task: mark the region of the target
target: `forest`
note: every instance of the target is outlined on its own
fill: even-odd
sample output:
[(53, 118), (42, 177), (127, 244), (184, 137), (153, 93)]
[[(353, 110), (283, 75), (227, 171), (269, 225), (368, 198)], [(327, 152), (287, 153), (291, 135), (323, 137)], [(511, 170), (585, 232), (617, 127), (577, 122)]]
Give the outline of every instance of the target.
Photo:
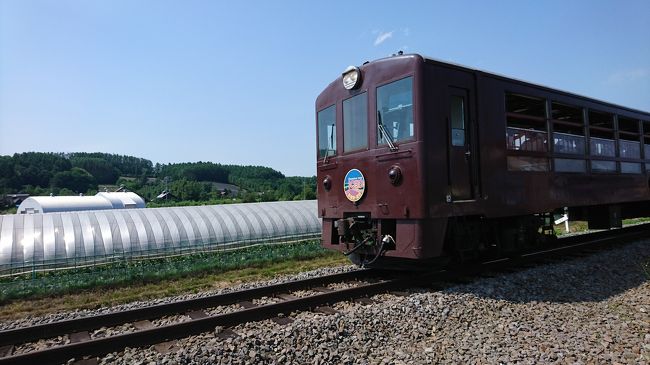
[[(144, 198), (149, 206), (162, 206), (286, 200), (315, 199), (316, 183), (315, 177), (288, 177), (270, 167), (258, 166), (224, 165), (211, 162), (196, 162), (161, 164), (154, 164), (149, 160), (136, 157), (105, 153), (55, 153), (27, 152), (6, 156), (0, 155), (0, 194), (26, 193), (32, 195), (92, 195), (101, 190), (113, 191), (121, 187), (138, 194)], [(162, 199), (155, 198), (165, 191), (169, 193)], [(225, 184), (237, 186), (229, 189)]]

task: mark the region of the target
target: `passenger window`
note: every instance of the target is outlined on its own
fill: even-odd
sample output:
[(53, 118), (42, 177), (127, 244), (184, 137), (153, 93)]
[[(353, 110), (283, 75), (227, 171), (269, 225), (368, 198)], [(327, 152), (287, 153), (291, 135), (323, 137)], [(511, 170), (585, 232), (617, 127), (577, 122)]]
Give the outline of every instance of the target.
[[(614, 158), (616, 155), (616, 149), (614, 123), (613, 114), (598, 111), (590, 110), (588, 114), (589, 120), (590, 142), (589, 140), (590, 151), (590, 155), (594, 157), (607, 157)], [(617, 172), (617, 162), (609, 160), (600, 160), (592, 159), (591, 164), (591, 170), (594, 172)]]
[(345, 152), (363, 149), (368, 147), (368, 129), (367, 106), (367, 93), (363, 93), (343, 101), (343, 122), (344, 132), (343, 136), (344, 140), (344, 150)]
[(557, 102), (551, 102), (551, 119), (553, 126), (553, 152), (557, 155), (573, 155), (566, 158), (554, 158), (554, 170), (558, 172), (585, 173), (587, 171), (585, 158), (585, 136), (583, 110), (582, 108)]
[(602, 156), (615, 157), (615, 147), (613, 121), (613, 114), (594, 111), (589, 111), (590, 137), (590, 151), (592, 156)]
[[(650, 122), (648, 121), (642, 121), (643, 131), (644, 154), (645, 161), (646, 160), (650, 160)], [(650, 171), (650, 166), (646, 166), (646, 170)]]
[(336, 147), (336, 109), (334, 105), (318, 112), (318, 139), (319, 157), (333, 156), (337, 154)]
[(584, 155), (585, 151), (584, 123), (583, 118), (583, 112), (581, 108), (554, 102), (553, 101), (552, 106), (553, 132), (554, 152), (557, 153), (567, 154)]
[(548, 152), (548, 140), (545, 107), (545, 99), (508, 93), (506, 95), (506, 122), (507, 126), (506, 131), (507, 148), (510, 150), (536, 152)]
[(619, 151), (620, 157), (625, 158), (637, 159), (641, 158), (640, 138), (639, 123), (637, 120), (623, 117), (618, 117), (619, 141)]
[(465, 146), (465, 102), (463, 97), (456, 95), (452, 95), (450, 101), (451, 137), (451, 141), (453, 146)]
[[(412, 77), (408, 77), (377, 88), (377, 120), (378, 126), (381, 125), (393, 142), (397, 142), (412, 139), (414, 135), (413, 110), (413, 88)], [(377, 141), (378, 145), (387, 144), (386, 137), (378, 128), (377, 133)]]

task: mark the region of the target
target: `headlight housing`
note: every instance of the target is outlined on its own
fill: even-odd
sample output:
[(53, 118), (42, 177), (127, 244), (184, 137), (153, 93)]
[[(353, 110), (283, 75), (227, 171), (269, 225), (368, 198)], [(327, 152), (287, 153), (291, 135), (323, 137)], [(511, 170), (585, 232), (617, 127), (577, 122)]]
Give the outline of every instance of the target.
[(332, 178), (328, 175), (324, 178), (323, 183), (323, 187), (324, 187), (326, 191), (330, 191), (330, 190), (332, 186)]
[(359, 68), (355, 66), (350, 66), (345, 69), (342, 76), (343, 85), (345, 89), (350, 90), (354, 89), (361, 84), (361, 72)]
[(394, 165), (392, 165), (388, 172), (388, 176), (390, 181), (392, 185), (396, 186), (400, 184), (402, 180), (402, 172), (399, 166)]

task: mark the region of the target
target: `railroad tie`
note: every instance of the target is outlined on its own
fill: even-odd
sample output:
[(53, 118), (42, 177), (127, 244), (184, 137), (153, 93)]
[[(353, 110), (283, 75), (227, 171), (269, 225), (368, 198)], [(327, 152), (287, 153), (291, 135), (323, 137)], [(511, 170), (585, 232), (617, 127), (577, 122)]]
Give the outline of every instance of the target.
[(91, 339), (90, 335), (88, 331), (79, 331), (81, 332), (76, 332), (72, 333), (69, 335), (70, 343), (78, 343), (87, 341)]
[(285, 301), (288, 301), (298, 299), (296, 296), (289, 294), (278, 294), (275, 296)]
[(230, 329), (224, 328), (226, 329), (221, 329), (217, 332), (216, 330), (215, 332), (215, 336), (223, 340), (230, 338), (235, 338), (240, 337), (238, 333)]
[(197, 319), (206, 318), (210, 316), (205, 312), (202, 310), (196, 310), (194, 311), (188, 312), (187, 314), (190, 318), (194, 320)]
[(250, 301), (242, 301), (237, 303), (240, 306), (245, 309), (256, 307), (258, 306)]
[(137, 321), (133, 323), (133, 326), (138, 330), (146, 330), (154, 328), (154, 326), (152, 322), (148, 320), (140, 320), (142, 321)]
[(369, 298), (365, 297), (361, 297), (361, 298), (354, 299), (354, 302), (359, 303), (364, 305), (368, 305), (376, 303), (375, 302), (375, 301)]
[(166, 354), (172, 352), (176, 352), (179, 348), (177, 345), (177, 341), (169, 341), (160, 343), (154, 345), (154, 349), (159, 353), (162, 354)]
[(14, 349), (14, 345), (6, 345), (0, 347), (0, 357), (4, 357), (12, 355)]
[(333, 291), (334, 290), (326, 287), (313, 287), (312, 290), (317, 291), (323, 293), (328, 293)]
[(330, 315), (340, 313), (340, 312), (331, 307), (327, 306), (318, 306), (320, 307), (316, 307), (313, 311), (318, 313), (322, 313), (328, 315)]
[(405, 291), (391, 291), (387, 293), (394, 296), (405, 297), (410, 296), (410, 293)]
[(97, 357), (93, 357), (91, 358), (84, 358), (77, 360), (72, 363), (72, 365), (96, 365), (100, 362), (99, 361)]
[(275, 317), (271, 319), (274, 322), (281, 325), (286, 325), (291, 323), (294, 322), (294, 319), (289, 317), (281, 316), (283, 317)]

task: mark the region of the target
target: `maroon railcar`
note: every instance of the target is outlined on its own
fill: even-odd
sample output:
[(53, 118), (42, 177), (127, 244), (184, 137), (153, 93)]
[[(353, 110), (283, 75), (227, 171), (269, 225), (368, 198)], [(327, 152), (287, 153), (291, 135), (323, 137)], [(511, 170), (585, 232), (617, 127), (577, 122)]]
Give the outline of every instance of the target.
[(488, 252), (507, 253), (546, 243), (554, 237), (552, 227), (553, 213), (568, 210), (571, 218), (588, 220), (590, 227), (607, 228), (621, 226), (622, 218), (648, 215), (650, 195), (648, 175), (650, 171), (650, 114), (561, 91), (415, 55), (400, 54), (349, 68), (319, 95), (316, 102), (318, 207), (323, 224), (322, 242), (325, 247), (347, 252), (356, 263), (390, 262), (392, 258), (423, 260), (453, 256), (463, 258)]

